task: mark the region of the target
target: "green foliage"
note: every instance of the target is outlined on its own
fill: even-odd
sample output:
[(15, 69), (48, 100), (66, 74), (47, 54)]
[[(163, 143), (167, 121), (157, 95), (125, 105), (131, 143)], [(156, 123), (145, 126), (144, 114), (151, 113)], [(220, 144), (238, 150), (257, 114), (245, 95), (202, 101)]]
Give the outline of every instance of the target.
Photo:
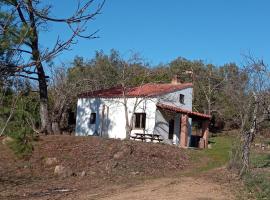
[(15, 140), (9, 144), (11, 148), (14, 152), (14, 153), (20, 157), (26, 157), (30, 155), (33, 149), (32, 143), (35, 137), (31, 126), (37, 126), (39, 121), (39, 117), (38, 112), (39, 108), (38, 103), (38, 98), (37, 94), (31, 92), (31, 87), (29, 82), (18, 82), (16, 85), (16, 90), (14, 87), (10, 87), (5, 93), (2, 106), (0, 106), (0, 129), (4, 128), (6, 123), (8, 119), (10, 119), (8, 122), (4, 132), (5, 135), (9, 136)]
[(13, 132), (12, 137), (14, 140), (9, 143), (9, 146), (13, 151), (19, 158), (25, 158), (30, 157), (34, 148), (33, 146), (33, 142), (35, 138), (33, 134), (33, 131), (27, 127), (21, 127), (23, 128), (17, 131), (19, 132)]
[[(227, 127), (237, 128), (240, 124), (239, 117), (239, 101), (232, 101), (231, 95), (232, 96), (244, 98), (244, 91), (240, 95), (239, 91), (243, 91), (245, 86), (247, 77), (242, 73), (240, 69), (236, 64), (232, 63), (221, 66), (217, 66), (210, 64), (206, 64), (199, 60), (191, 61), (180, 57), (167, 64), (161, 64), (153, 67), (146, 64), (140, 59), (131, 60), (123, 60), (117, 51), (113, 50), (108, 56), (101, 51), (97, 52), (94, 58), (88, 61), (78, 56), (74, 58), (73, 65), (68, 72), (68, 77), (70, 82), (74, 83), (78, 86), (76, 92), (79, 93), (86, 91), (96, 90), (118, 86), (124, 82), (124, 86), (135, 86), (147, 83), (170, 83), (171, 79), (174, 75), (178, 75), (182, 83), (183, 82), (193, 82), (194, 86), (193, 110), (201, 112), (209, 111), (215, 116), (217, 123), (221, 121), (226, 121), (228, 125)], [(193, 75), (189, 72), (193, 71)]]

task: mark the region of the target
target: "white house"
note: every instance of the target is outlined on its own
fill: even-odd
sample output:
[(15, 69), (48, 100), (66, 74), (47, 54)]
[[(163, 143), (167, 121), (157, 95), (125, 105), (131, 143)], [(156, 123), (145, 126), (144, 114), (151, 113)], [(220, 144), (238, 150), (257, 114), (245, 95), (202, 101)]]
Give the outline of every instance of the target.
[[(201, 122), (201, 129), (197, 135), (203, 143), (203, 147), (207, 147), (208, 137), (208, 127), (210, 116), (192, 111), (192, 100), (193, 92), (192, 83), (180, 83), (176, 77), (168, 84), (146, 84), (141, 86), (127, 89), (124, 96), (122, 88), (118, 87), (90, 92), (86, 92), (79, 95), (77, 104), (76, 133), (77, 136), (86, 136), (93, 135), (111, 138), (126, 139), (126, 118), (131, 126), (131, 138), (136, 139), (138, 135), (143, 136), (157, 136), (157, 141), (161, 141), (165, 143), (178, 145), (181, 147), (189, 147), (192, 143), (192, 118)], [(127, 108), (127, 112), (125, 112), (125, 105)], [(139, 137), (142, 139), (145, 137)], [(149, 137), (153, 139), (154, 137)]]

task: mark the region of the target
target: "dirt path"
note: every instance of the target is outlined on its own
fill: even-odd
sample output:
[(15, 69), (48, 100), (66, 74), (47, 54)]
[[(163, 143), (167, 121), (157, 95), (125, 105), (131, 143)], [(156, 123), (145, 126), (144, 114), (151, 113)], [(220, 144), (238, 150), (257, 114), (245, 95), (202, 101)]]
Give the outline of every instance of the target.
[(119, 188), (118, 190), (106, 195), (98, 194), (91, 194), (87, 195), (83, 194), (77, 199), (88, 200), (98, 199), (103, 200), (125, 200), (129, 199), (136, 200), (195, 200), (230, 200), (235, 198), (227, 187), (203, 178), (185, 177), (178, 178), (164, 178), (152, 180), (148, 180), (141, 184), (127, 189), (123, 189)]

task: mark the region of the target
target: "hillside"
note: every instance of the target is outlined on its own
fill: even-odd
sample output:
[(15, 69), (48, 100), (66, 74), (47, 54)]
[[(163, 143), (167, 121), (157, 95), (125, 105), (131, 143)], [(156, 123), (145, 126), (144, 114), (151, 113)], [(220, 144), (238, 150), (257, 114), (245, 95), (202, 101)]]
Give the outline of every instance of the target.
[[(173, 146), (159, 144), (135, 142), (136, 141), (124, 141), (109, 139), (104, 139), (97, 137), (52, 136), (41, 137), (35, 144), (33, 154), (29, 160), (23, 160), (16, 158), (6, 145), (0, 144), (0, 188), (1, 194), (0, 198), (7, 199), (32, 199), (40, 198), (49, 199), (58, 198), (62, 195), (72, 195), (85, 190), (100, 190), (108, 185), (126, 184), (132, 185), (146, 178), (168, 176), (171, 174), (182, 171), (189, 165), (190, 161), (186, 151)], [(62, 169), (57, 174), (54, 172), (57, 165)]]

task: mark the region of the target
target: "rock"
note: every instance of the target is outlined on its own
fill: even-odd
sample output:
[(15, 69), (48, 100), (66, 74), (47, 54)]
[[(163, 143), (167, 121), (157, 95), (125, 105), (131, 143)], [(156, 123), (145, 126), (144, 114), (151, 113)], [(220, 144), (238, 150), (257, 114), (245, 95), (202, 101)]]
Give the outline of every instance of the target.
[(261, 147), (261, 143), (255, 143), (254, 146), (257, 147)]
[(135, 171), (137, 172), (131, 172), (131, 175), (137, 175), (141, 172)]
[(89, 173), (89, 174), (93, 176), (96, 175), (96, 172), (92, 171)]
[(3, 140), (2, 138), (2, 143), (3, 145), (7, 145), (9, 143), (14, 141), (14, 139), (8, 136), (6, 136)]
[(125, 152), (121, 151), (118, 152), (113, 155), (113, 158), (118, 160), (119, 159), (123, 158), (125, 156)]
[(56, 165), (54, 170), (54, 174), (61, 177), (66, 177), (71, 176), (75, 173), (72, 173), (71, 169), (67, 167), (65, 167), (61, 165)]
[(212, 144), (208, 144), (208, 149), (212, 149)]
[(117, 152), (113, 155), (113, 158), (117, 160), (124, 158), (126, 156), (128, 156), (132, 154), (133, 153), (133, 149), (129, 146), (125, 146), (123, 147)]
[(86, 176), (86, 172), (84, 171), (82, 171), (80, 175), (82, 177)]
[(57, 158), (55, 157), (47, 157), (49, 158), (45, 158), (44, 162), (46, 166), (52, 166), (57, 164), (58, 162)]

